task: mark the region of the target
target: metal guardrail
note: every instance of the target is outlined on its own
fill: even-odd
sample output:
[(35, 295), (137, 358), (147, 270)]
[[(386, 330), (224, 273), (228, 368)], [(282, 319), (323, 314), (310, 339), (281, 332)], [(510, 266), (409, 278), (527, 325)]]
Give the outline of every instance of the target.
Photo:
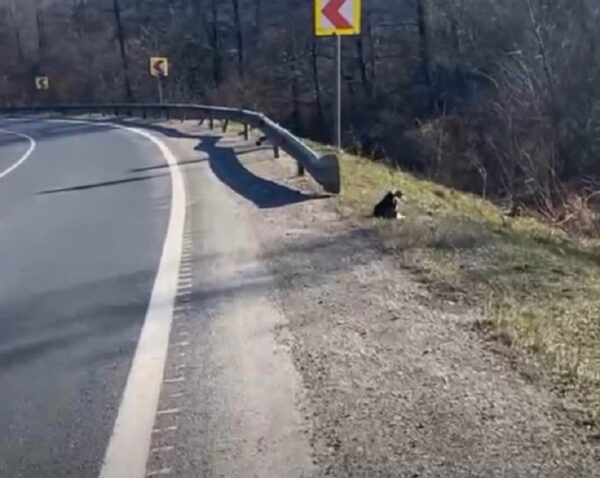
[(340, 171), (338, 157), (334, 154), (328, 154), (320, 156), (293, 134), (261, 113), (249, 110), (199, 105), (179, 104), (112, 104), (110, 105), (65, 105), (22, 107), (6, 107), (0, 108), (0, 114), (40, 114), (57, 113), (63, 115), (78, 115), (91, 114), (123, 116), (147, 118), (152, 117), (162, 117), (168, 119), (197, 120), (208, 120), (212, 128), (214, 119), (223, 122), (225, 130), (229, 121), (240, 123), (244, 126), (244, 138), (249, 139), (249, 127), (259, 129), (266, 136), (276, 149), (281, 148), (297, 161), (300, 171), (306, 170), (328, 193), (338, 194), (341, 189)]

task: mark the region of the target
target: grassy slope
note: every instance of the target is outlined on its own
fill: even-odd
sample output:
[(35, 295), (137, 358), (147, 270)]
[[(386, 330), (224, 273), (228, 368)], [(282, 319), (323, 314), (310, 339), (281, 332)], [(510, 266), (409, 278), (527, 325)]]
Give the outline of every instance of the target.
[[(344, 216), (363, 223), (368, 222), (381, 234), (387, 246), (407, 264), (413, 267), (429, 281), (456, 295), (475, 300), (483, 309), (482, 323), (489, 327), (497, 337), (515, 348), (529, 352), (559, 379), (558, 383), (565, 389), (577, 389), (587, 409), (596, 419), (600, 419), (600, 251), (594, 243), (575, 243), (561, 231), (531, 219), (507, 219), (498, 208), (483, 199), (446, 188), (366, 160), (344, 155), (342, 159), (343, 191), (339, 200), (339, 207)], [(403, 221), (386, 222), (367, 219), (376, 201), (389, 188), (400, 188), (407, 197), (402, 211), (408, 217)]]

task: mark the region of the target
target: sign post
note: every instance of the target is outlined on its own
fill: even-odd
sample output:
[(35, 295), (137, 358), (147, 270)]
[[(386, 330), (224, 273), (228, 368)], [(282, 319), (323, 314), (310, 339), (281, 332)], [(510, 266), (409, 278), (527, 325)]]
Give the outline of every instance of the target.
[(342, 140), (341, 136), (342, 124), (341, 111), (342, 107), (341, 90), (341, 36), (348, 35), (356, 35), (360, 34), (361, 24), (361, 0), (315, 0), (315, 32), (316, 36), (336, 36), (336, 83), (335, 106), (334, 116), (335, 120), (334, 143), (339, 152), (341, 150)]
[(169, 65), (168, 58), (164, 57), (151, 57), (149, 63), (150, 75), (157, 78), (158, 93), (159, 103), (162, 104), (163, 102), (163, 78), (168, 77), (169, 73)]

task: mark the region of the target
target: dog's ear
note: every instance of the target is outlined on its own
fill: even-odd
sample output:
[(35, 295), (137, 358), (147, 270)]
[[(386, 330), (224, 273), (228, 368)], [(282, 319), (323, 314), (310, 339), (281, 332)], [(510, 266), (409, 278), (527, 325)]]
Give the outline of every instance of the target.
[(400, 199), (404, 196), (401, 190), (394, 190), (393, 192), (394, 196), (398, 199)]

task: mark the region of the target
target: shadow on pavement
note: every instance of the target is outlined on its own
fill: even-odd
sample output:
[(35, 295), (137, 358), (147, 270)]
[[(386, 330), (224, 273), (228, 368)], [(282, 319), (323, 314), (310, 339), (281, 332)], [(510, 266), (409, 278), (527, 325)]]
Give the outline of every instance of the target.
[[(137, 126), (160, 133), (170, 138), (193, 139), (201, 141), (194, 150), (207, 153), (210, 167), (217, 178), (231, 189), (260, 208), (275, 208), (310, 200), (329, 197), (324, 195), (307, 194), (271, 180), (256, 175), (249, 171), (240, 160), (241, 155), (264, 149), (269, 150), (271, 146), (249, 144), (237, 150), (231, 147), (219, 146), (221, 136), (205, 134), (204, 135), (184, 133), (174, 128), (170, 128), (147, 121), (113, 121), (116, 124), (123, 124), (129, 126)], [(29, 132), (37, 139), (46, 140), (68, 135), (96, 133), (111, 127), (104, 123), (111, 119), (104, 119), (95, 124), (94, 120), (84, 124), (53, 122), (32, 122)], [(84, 190), (146, 180), (161, 176), (159, 175), (128, 178), (113, 181), (40, 191), (38, 194), (49, 194)], [(168, 168), (167, 164), (162, 164), (134, 170), (130, 172), (140, 172)], [(179, 163), (184, 165), (206, 161), (207, 159), (200, 158)]]
[(158, 178), (167, 176), (167, 174), (158, 174), (152, 175), (135, 177), (89, 184), (60, 188), (40, 191), (35, 194), (41, 195), (79, 191), (123, 184)]
[[(270, 180), (256, 175), (249, 171), (240, 160), (239, 155), (272, 148), (264, 146), (257, 147), (250, 145), (239, 151), (231, 147), (219, 146), (221, 135), (199, 134), (192, 134), (184, 133), (176, 129), (154, 124), (129, 121), (125, 124), (138, 126), (158, 132), (170, 138), (199, 140), (199, 144), (193, 149), (207, 154), (210, 168), (218, 179), (238, 194), (253, 203), (261, 209), (281, 207), (309, 200), (320, 199), (330, 197), (326, 195), (307, 194)], [(205, 158), (180, 163), (185, 164), (206, 161)]]
[(208, 153), (209, 159), (209, 165), (215, 176), (231, 189), (260, 208), (274, 208), (301, 202), (308, 200), (321, 198), (326, 196), (306, 194), (267, 179), (257, 176), (244, 167), (233, 148), (218, 146), (220, 137), (204, 135), (199, 138), (201, 143), (194, 149)]
[[(169, 164), (162, 163), (164, 164), (159, 164), (147, 167), (137, 168), (131, 169), (130, 172), (141, 172), (154, 170), (161, 169), (168, 169), (170, 168)], [(181, 161), (177, 161), (179, 166), (186, 165), (202, 163), (208, 160), (205, 158), (198, 159)]]

